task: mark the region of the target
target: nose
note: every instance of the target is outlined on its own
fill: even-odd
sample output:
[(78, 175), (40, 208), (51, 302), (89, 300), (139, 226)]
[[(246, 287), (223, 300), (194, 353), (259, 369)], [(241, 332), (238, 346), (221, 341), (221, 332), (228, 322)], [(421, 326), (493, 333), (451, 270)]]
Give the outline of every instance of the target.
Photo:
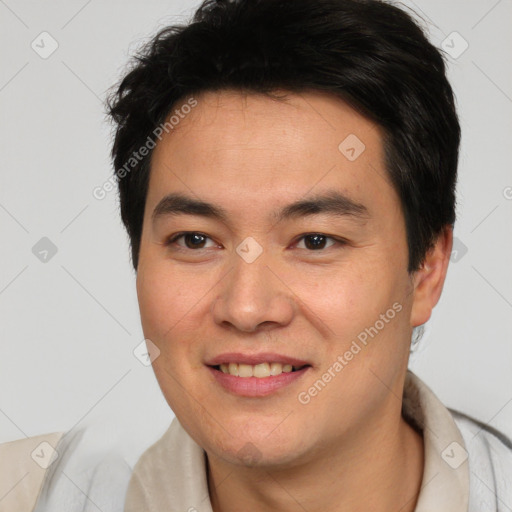
[(268, 256), (264, 251), (256, 260), (249, 263), (237, 254), (233, 254), (233, 265), (229, 271), (216, 287), (217, 295), (212, 302), (211, 310), (214, 320), (218, 325), (229, 326), (243, 332), (252, 332), (286, 326), (291, 322), (295, 311), (293, 294), (286, 284), (286, 276), (279, 269), (278, 265), (270, 262)]

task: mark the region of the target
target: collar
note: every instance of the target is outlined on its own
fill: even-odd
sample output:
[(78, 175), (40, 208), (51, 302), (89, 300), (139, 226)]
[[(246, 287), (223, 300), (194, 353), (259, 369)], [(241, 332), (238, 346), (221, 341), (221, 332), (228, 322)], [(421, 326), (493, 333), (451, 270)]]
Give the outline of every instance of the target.
[[(415, 512), (467, 512), (469, 495), (469, 471), (464, 440), (449, 411), (426, 385), (409, 370), (405, 379), (402, 410), (403, 417), (423, 434), (425, 455), (423, 478)], [(169, 428), (159, 440), (143, 453), (135, 465), (129, 484), (126, 496), (124, 512), (138, 512), (142, 510), (150, 512), (162, 512), (172, 510), (203, 512), (212, 512), (207, 483), (205, 452), (187, 433), (175, 417)]]
[(424, 451), (425, 457), (422, 482), (416, 506), (415, 512), (467, 512), (469, 500), (469, 471), (465, 443), (461, 433), (450, 412), (442, 403), (427, 385), (408, 369), (404, 386), (402, 413), (405, 419), (416, 428), (422, 432), (424, 443)]

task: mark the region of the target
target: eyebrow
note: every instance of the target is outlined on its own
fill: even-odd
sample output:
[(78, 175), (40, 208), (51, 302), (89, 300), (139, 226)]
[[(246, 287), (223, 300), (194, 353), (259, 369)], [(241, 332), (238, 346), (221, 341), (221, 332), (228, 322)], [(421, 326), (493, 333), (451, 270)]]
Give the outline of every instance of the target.
[[(370, 216), (366, 206), (335, 190), (331, 190), (324, 193), (315, 195), (296, 201), (271, 214), (271, 219), (277, 223), (282, 221), (323, 214), (340, 217), (348, 217), (360, 221), (367, 220)], [(154, 209), (152, 215), (153, 223), (161, 217), (181, 215), (191, 215), (214, 219), (229, 225), (229, 216), (226, 210), (220, 206), (190, 197), (181, 193), (171, 193), (162, 198)]]

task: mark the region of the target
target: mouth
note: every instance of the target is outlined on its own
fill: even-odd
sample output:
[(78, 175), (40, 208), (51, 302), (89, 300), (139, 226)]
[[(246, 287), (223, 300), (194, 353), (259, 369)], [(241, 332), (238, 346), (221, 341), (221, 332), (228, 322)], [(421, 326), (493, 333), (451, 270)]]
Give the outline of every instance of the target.
[(253, 377), (258, 378), (265, 378), (278, 376), (284, 373), (292, 373), (297, 372), (312, 365), (307, 364), (297, 365), (285, 364), (278, 362), (265, 362), (253, 365), (249, 364), (231, 362), (229, 363), (223, 363), (216, 365), (207, 365), (215, 370), (232, 376), (243, 378), (249, 378)]
[(270, 353), (249, 355), (237, 353), (222, 354), (206, 362), (206, 366), (212, 375), (214, 385), (219, 385), (223, 390), (236, 395), (246, 397), (264, 397), (284, 388), (301, 379), (303, 375), (309, 372), (312, 367), (308, 362), (291, 357)]

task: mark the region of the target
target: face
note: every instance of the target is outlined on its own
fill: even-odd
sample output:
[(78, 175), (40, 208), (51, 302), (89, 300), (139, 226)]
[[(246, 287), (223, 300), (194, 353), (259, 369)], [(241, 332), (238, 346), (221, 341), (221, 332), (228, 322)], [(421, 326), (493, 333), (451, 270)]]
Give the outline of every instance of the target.
[(400, 396), (407, 365), (412, 328), (413, 286), (407, 270), (408, 256), (404, 218), (397, 195), (386, 176), (381, 130), (337, 98), (319, 93), (289, 94), (284, 102), (259, 95), (243, 95), (231, 90), (195, 96), (197, 104), (161, 139), (153, 153), (137, 276), (137, 290), (144, 334), (161, 352), (152, 364), (164, 396), (185, 429), (209, 454), (236, 464), (282, 467), (313, 459), (343, 440), (378, 434), (378, 426), (401, 410)]

